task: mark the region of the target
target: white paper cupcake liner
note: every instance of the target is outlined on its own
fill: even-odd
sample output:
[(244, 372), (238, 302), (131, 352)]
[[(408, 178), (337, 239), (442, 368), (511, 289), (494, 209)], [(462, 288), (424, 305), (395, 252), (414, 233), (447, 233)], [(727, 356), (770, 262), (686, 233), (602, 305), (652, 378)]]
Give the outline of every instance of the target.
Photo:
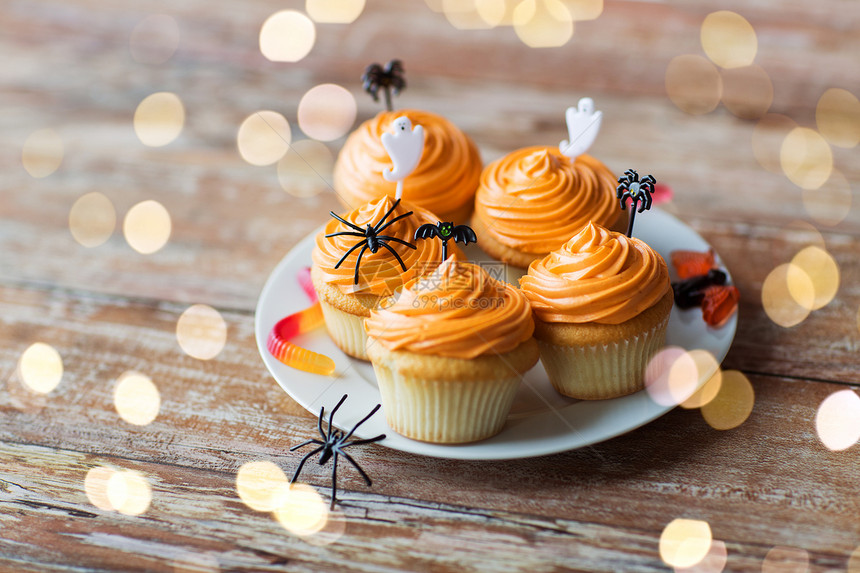
[(521, 377), (482, 381), (442, 381), (404, 375), (380, 363), (373, 364), (382, 398), (383, 407), (388, 424), (398, 433), (413, 439), (436, 443), (465, 443), (484, 439), (496, 434), (501, 430), (513, 402)]
[(538, 340), (541, 359), (551, 383), (559, 393), (573, 398), (591, 400), (615, 398), (639, 391), (645, 388), (644, 374), (650, 359), (664, 345), (668, 319), (646, 332), (621, 341), (605, 345), (585, 346), (569, 346), (555, 345)]
[(322, 300), (319, 301), (324, 317), (326, 326), (331, 338), (340, 349), (352, 356), (364, 360), (368, 360), (366, 349), (367, 337), (364, 327), (364, 317), (351, 314), (338, 309)]

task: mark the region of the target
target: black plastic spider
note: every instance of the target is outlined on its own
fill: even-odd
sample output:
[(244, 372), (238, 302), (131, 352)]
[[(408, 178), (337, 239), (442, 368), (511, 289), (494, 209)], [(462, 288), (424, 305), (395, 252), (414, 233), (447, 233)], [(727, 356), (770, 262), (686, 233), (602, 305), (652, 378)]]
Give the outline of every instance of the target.
[(356, 231), (344, 231), (326, 234), (327, 238), (338, 236), (352, 236), (364, 239), (351, 247), (334, 266), (336, 270), (352, 252), (361, 247), (355, 265), (354, 284), (358, 284), (360, 261), (365, 251), (369, 249), (372, 253), (376, 253), (380, 246), (388, 250), (399, 262), (403, 271), (406, 272), (406, 266), (397, 252), (387, 244), (387, 241), (393, 241), (404, 245), (414, 250), (416, 246), (399, 238), (388, 235), (380, 235), (379, 233), (394, 223), (413, 214), (412, 210), (394, 218), (386, 223), (385, 221), (400, 203), (399, 199), (394, 201), (392, 206), (374, 226), (367, 222), (366, 230), (346, 220), (331, 211), (329, 215)]
[(647, 175), (640, 180), (637, 171), (629, 169), (624, 172), (624, 176), (618, 179), (619, 184), (616, 190), (617, 197), (621, 202), (622, 211), (626, 208), (628, 198), (631, 202), (631, 208), (628, 225), (627, 236), (631, 238), (636, 212), (640, 213), (651, 208), (652, 203), (652, 199), (651, 195), (654, 191), (655, 179), (652, 175)]
[(306, 461), (317, 452), (321, 452), (318, 464), (323, 467), (333, 456), (332, 477), (332, 492), (330, 509), (333, 510), (336, 502), (337, 484), (336, 485), (338, 456), (343, 455), (361, 475), (368, 486), (372, 486), (372, 481), (349, 454), (344, 451), (346, 447), (377, 442), (387, 437), (383, 434), (370, 438), (347, 442), (356, 430), (360, 426), (379, 410), (380, 404), (376, 405), (369, 414), (360, 421), (346, 434), (332, 425), (334, 415), (349, 395), (344, 394), (340, 400), (330, 413), (328, 420), (328, 434), (322, 428), (325, 407), (321, 407), (318, 423), (318, 429), (323, 440), (311, 439), (290, 448), (290, 452), (310, 444), (315, 444), (319, 446), (304, 456), (290, 482), (295, 483)]
[(369, 64), (361, 78), (363, 83), (363, 89), (369, 93), (375, 101), (379, 101), (378, 92), (381, 87), (384, 92), (387, 111), (393, 111), (391, 96), (392, 92), (397, 95), (406, 88), (406, 84), (402, 62), (398, 58), (390, 61), (383, 67), (377, 63)]
[(442, 246), (443, 252), (442, 257), (443, 261), (447, 259), (447, 241), (453, 239), (455, 243), (460, 242), (466, 245), (472, 242), (477, 242), (477, 238), (475, 233), (471, 228), (466, 225), (455, 225), (451, 222), (443, 222), (439, 221), (436, 225), (428, 223), (420, 226), (416, 229), (413, 240), (437, 237), (442, 238)]

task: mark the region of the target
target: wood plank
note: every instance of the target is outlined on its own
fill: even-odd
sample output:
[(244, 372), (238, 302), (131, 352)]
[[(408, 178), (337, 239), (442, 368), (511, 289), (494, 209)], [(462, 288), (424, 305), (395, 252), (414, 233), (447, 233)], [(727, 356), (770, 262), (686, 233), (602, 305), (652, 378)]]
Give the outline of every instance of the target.
[[(529, 460), (505, 462), (476, 462), (430, 459), (371, 446), (360, 452), (360, 462), (376, 482), (369, 494), (357, 474), (341, 471), (340, 484), (348, 502), (371, 500), (386, 519), (428, 529), (427, 560), (459, 536), (470, 540), (471, 554), (485, 558), (499, 551), (494, 536), (506, 543), (516, 534), (545, 551), (544, 559), (592, 559), (579, 542), (580, 527), (599, 527), (600, 533), (583, 533), (587, 541), (629, 561), (630, 569), (659, 567), (654, 553), (661, 529), (676, 516), (706, 520), (740, 559), (738, 571), (753, 566), (772, 546), (790, 543), (809, 551), (815, 564), (829, 567), (846, 561), (859, 536), (854, 478), (858, 449), (831, 453), (818, 442), (814, 428), (815, 410), (824, 398), (845, 385), (752, 375), (757, 401), (752, 417), (736, 431), (718, 432), (709, 428), (697, 412), (677, 410), (635, 432), (583, 450)], [(175, 344), (173, 326), (181, 309), (171, 305), (111, 304), (91, 299), (47, 299), (43, 293), (5, 289), (1, 315), (4, 323), (0, 368), (8, 382), (0, 396), (0, 439), (15, 453), (12, 475), (27, 474), (25, 467), (65, 468), (67, 456), (106, 461), (134, 469), (150, 464), (170, 464), (169, 469), (147, 468), (149, 473), (180, 472), (176, 478), (159, 478), (154, 484), (159, 495), (185, 496), (199, 478), (188, 477), (193, 469), (220, 475), (214, 502), (226, 504), (237, 468), (249, 460), (270, 459), (290, 473), (299, 459), (286, 448), (315, 434), (313, 416), (295, 405), (268, 376), (255, 353), (250, 316), (225, 311), (230, 331), (229, 344), (214, 361), (202, 362), (183, 356)], [(35, 339), (53, 343), (64, 357), (66, 373), (60, 387), (41, 401), (22, 405), (20, 392), (13, 394), (15, 360), (24, 346)], [(112, 406), (112, 380), (131, 367), (151, 375), (161, 391), (162, 408), (155, 422), (140, 428), (121, 421)], [(80, 489), (85, 470), (78, 468), (74, 476), (49, 480), (52, 486), (74, 488), (78, 497), (60, 497), (85, 512)], [(417, 503), (420, 508), (455, 506), (460, 513), (437, 522), (407, 508)], [(327, 471), (310, 465), (302, 477), (319, 488), (330, 482)], [(484, 521), (489, 511), (529, 516), (495, 530), (496, 520)], [(553, 541), (543, 548), (543, 533), (511, 533), (536, 519)], [(400, 545), (376, 547), (366, 559), (390, 559)], [(34, 447), (47, 459), (58, 456), (56, 463), (35, 464)], [(390, 535), (373, 526), (373, 544)], [(30, 519), (20, 531), (32, 531), (38, 522)], [(386, 512), (391, 499), (397, 499), (393, 517)], [(566, 531), (557, 547), (555, 529)], [(148, 539), (152, 534), (134, 533), (130, 537)], [(597, 553), (594, 564), (610, 555)], [(34, 308), (48, 309), (41, 319)], [(171, 524), (174, 533), (186, 530)]]

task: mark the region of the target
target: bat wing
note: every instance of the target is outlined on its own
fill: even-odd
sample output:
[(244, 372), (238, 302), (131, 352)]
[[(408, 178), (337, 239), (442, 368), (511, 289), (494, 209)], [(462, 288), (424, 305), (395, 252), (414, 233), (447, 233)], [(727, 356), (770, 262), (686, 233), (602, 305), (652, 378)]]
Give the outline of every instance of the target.
[(440, 236), (439, 234), (437, 226), (433, 224), (428, 223), (422, 225), (417, 228), (414, 234), (413, 240), (422, 239), (432, 238)]
[(465, 225), (458, 225), (453, 228), (452, 235), (455, 242), (462, 242), (465, 246), (471, 242), (477, 242), (477, 238), (475, 232), (469, 227)]

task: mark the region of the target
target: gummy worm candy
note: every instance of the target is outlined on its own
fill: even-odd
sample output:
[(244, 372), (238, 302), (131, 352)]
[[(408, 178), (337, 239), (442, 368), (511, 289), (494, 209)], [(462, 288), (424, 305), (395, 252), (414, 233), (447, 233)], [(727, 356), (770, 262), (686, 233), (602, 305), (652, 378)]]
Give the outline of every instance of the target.
[(335, 370), (335, 364), (332, 359), (324, 355), (306, 349), (289, 342), (291, 337), (308, 332), (320, 326), (324, 321), (320, 304), (317, 302), (311, 306), (288, 316), (278, 322), (271, 331), (266, 344), (268, 350), (275, 358), (288, 366), (310, 373), (326, 375), (331, 375)]

